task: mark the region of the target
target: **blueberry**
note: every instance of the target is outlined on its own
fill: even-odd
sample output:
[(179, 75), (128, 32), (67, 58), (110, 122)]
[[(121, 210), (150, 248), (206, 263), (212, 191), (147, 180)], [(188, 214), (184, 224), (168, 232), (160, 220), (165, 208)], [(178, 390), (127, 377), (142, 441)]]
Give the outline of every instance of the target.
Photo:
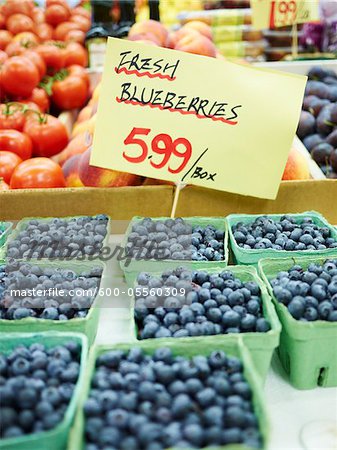
[(222, 324), (227, 328), (231, 327), (235, 327), (239, 325), (241, 319), (239, 314), (234, 311), (228, 311), (224, 313), (222, 319)]
[(215, 399), (216, 395), (216, 392), (211, 388), (205, 388), (196, 394), (196, 398), (201, 407), (203, 408), (211, 405)]
[(190, 411), (192, 406), (189, 397), (185, 394), (180, 394), (175, 397), (174, 398), (172, 404), (172, 413), (175, 418), (182, 418), (186, 416)]
[(204, 438), (204, 434), (203, 430), (200, 425), (196, 424), (191, 424), (186, 426), (185, 426), (183, 430), (183, 434), (187, 441), (191, 443), (192, 445), (197, 447), (199, 448), (203, 446)]

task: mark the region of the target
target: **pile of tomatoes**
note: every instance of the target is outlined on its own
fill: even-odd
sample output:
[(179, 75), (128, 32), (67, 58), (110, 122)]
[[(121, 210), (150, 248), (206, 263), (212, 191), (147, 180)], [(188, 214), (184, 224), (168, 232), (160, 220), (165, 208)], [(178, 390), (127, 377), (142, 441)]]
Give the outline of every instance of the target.
[(49, 158), (61, 152), (67, 145), (69, 140), (66, 128), (57, 117), (60, 112), (83, 107), (87, 102), (89, 95), (89, 78), (85, 68), (87, 64), (87, 52), (83, 45), (86, 31), (90, 28), (90, 13), (84, 8), (80, 6), (71, 10), (65, 0), (46, 0), (46, 9), (36, 7), (33, 0), (6, 0), (0, 6), (0, 181), (0, 189), (15, 188), (52, 187), (64, 187), (65, 183), (60, 166)]

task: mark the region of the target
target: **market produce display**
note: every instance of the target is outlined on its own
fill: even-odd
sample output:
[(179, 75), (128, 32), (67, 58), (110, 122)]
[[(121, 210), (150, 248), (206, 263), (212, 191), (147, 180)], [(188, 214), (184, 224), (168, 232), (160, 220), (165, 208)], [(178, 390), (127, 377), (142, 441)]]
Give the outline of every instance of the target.
[(224, 259), (224, 231), (217, 229), (212, 225), (202, 226), (193, 226), (185, 222), (183, 218), (160, 220), (155, 221), (150, 218), (146, 218), (132, 226), (132, 231), (127, 238), (128, 241), (127, 248), (128, 253), (131, 257), (137, 255), (146, 254), (150, 248), (150, 256), (162, 259), (184, 260), (207, 261), (220, 261)]
[(1, 404), (0, 408), (1, 424), (0, 434), (2, 439), (18, 438), (24, 435), (30, 435), (54, 429), (63, 419), (73, 395), (80, 371), (80, 359), (81, 349), (78, 343), (74, 341), (69, 341), (62, 345), (47, 347), (39, 343), (34, 343), (29, 346), (23, 344), (17, 346), (8, 353), (0, 352), (0, 370), (2, 382), (0, 388)]
[(297, 264), (287, 271), (280, 272), (276, 277), (270, 281), (275, 296), (278, 301), (286, 306), (293, 318), (302, 321), (313, 322), (319, 320), (333, 322), (337, 322), (337, 260), (328, 260), (323, 264), (316, 263), (311, 263), (305, 271), (301, 265)]
[(96, 361), (96, 370), (93, 376), (89, 397), (84, 404), (86, 449), (91, 450), (112, 446), (131, 449), (182, 447), (195, 448), (242, 443), (251, 448), (260, 448), (262, 444), (257, 415), (252, 402), (252, 391), (244, 376), (242, 362), (238, 358), (227, 355), (222, 351), (213, 352), (207, 356), (194, 356), (190, 358), (179, 356), (174, 356), (169, 348), (162, 347), (155, 350), (152, 355), (146, 354), (142, 349), (134, 347), (128, 351), (112, 350), (101, 354)]
[(229, 270), (218, 273), (210, 274), (205, 271), (192, 271), (179, 268), (172, 271), (166, 271), (160, 276), (153, 276), (147, 273), (140, 273), (137, 279), (135, 311), (135, 316), (140, 339), (171, 337), (203, 336), (245, 332), (268, 332), (271, 328), (269, 322), (263, 316), (261, 294), (259, 286), (253, 281), (243, 282)]
[(9, 240), (8, 245), (7, 256), (11, 258), (54, 258), (71, 257), (73, 258), (91, 255), (98, 255), (103, 246), (103, 242), (108, 232), (108, 217), (103, 214), (91, 217), (89, 216), (83, 216), (70, 218), (36, 219), (30, 220), (24, 224), (13, 238)]
[(49, 267), (42, 267), (15, 260), (0, 267), (0, 318), (7, 320), (18, 320), (30, 317), (44, 319), (65, 321), (73, 319), (86, 317), (100, 285), (102, 271), (102, 267), (94, 267), (90, 270), (77, 273), (72, 270)]
[(308, 73), (309, 80), (307, 84), (303, 106), (297, 133), (315, 161), (321, 168), (328, 178), (337, 178), (337, 74), (332, 70), (328, 70), (323, 67), (315, 66)]
[(327, 227), (318, 226), (311, 217), (305, 217), (299, 221), (291, 216), (282, 216), (279, 221), (267, 216), (262, 216), (249, 223), (245, 224), (241, 222), (235, 224), (232, 228), (233, 236), (238, 246), (248, 250), (257, 249), (261, 250), (270, 248), (276, 250), (296, 251), (299, 250), (322, 250), (330, 248), (337, 248), (337, 241), (331, 234), (331, 230)]

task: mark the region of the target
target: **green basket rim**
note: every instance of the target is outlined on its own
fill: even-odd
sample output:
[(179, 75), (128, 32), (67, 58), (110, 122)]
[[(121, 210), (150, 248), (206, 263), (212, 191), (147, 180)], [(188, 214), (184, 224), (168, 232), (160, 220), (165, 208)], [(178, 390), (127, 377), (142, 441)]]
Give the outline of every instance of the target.
[(84, 382), (87, 365), (88, 343), (87, 337), (83, 333), (69, 332), (64, 332), (46, 331), (48, 332), (24, 333), (1, 333), (1, 341), (32, 338), (33, 339), (45, 339), (47, 343), (49, 338), (55, 338), (64, 341), (67, 339), (75, 338), (79, 341), (81, 346), (80, 361), (80, 371), (71, 399), (68, 404), (66, 411), (61, 422), (57, 426), (50, 430), (27, 434), (19, 437), (7, 438), (2, 438), (0, 441), (0, 448), (10, 445), (32, 443), (42, 437), (53, 438), (55, 434), (62, 431), (72, 419), (76, 416), (77, 406), (80, 401), (80, 395), (82, 386)]

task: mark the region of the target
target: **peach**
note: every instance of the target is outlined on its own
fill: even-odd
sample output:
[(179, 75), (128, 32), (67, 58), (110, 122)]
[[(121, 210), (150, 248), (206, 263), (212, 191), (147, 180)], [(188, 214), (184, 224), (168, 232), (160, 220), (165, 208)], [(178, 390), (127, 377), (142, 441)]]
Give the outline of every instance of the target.
[(70, 157), (84, 153), (90, 146), (92, 142), (92, 137), (88, 132), (83, 132), (74, 137), (68, 144), (66, 148), (61, 152), (53, 157), (53, 160), (57, 162), (62, 166)]
[(81, 155), (78, 154), (71, 157), (66, 161), (62, 168), (63, 174), (65, 178), (66, 182), (66, 187), (84, 187), (84, 185), (79, 177), (79, 176), (78, 172), (80, 159)]
[(156, 35), (150, 32), (145, 32), (143, 33), (135, 34), (131, 36), (128, 37), (128, 40), (133, 41), (148, 41), (155, 44), (156, 45), (160, 46), (160, 42)]
[(195, 20), (196, 21), (187, 22), (189, 23), (185, 24), (183, 28), (188, 29), (192, 29), (197, 31), (201, 34), (208, 38), (208, 39), (213, 40), (213, 35), (211, 27), (205, 23), (201, 21)]
[(96, 118), (96, 114), (90, 118), (90, 119), (77, 124), (76, 123), (72, 131), (72, 137), (74, 137), (83, 132), (87, 131), (92, 134), (94, 133)]
[(204, 36), (200, 34), (196, 35), (192, 34), (191, 35), (187, 35), (180, 40), (178, 42), (174, 49), (178, 50), (199, 55), (211, 57), (215, 57), (217, 52), (215, 46), (209, 39)]
[(174, 49), (180, 40), (187, 36), (191, 36), (191, 35), (196, 37), (200, 35), (200, 33), (199, 32), (195, 30), (183, 27), (176, 31), (170, 34), (168, 44), (170, 47), (168, 48), (172, 48)]
[(92, 106), (85, 106), (79, 113), (77, 118), (76, 123), (80, 123), (82, 122), (90, 119), (92, 111)]
[(87, 149), (80, 157), (79, 166), (79, 176), (82, 182), (85, 186), (98, 187), (117, 187), (139, 185), (141, 184), (141, 177), (136, 175), (102, 168), (97, 167), (89, 164), (90, 161), (91, 149)]
[(288, 158), (282, 178), (282, 180), (306, 180), (310, 179), (310, 175), (308, 162), (304, 155), (296, 148), (292, 147), (289, 154)]
[(136, 35), (150, 33), (154, 35), (158, 41), (161, 46), (166, 47), (168, 39), (168, 32), (166, 28), (159, 22), (152, 20), (145, 20), (147, 21), (139, 22), (135, 23), (131, 28), (129, 32), (129, 37)]

